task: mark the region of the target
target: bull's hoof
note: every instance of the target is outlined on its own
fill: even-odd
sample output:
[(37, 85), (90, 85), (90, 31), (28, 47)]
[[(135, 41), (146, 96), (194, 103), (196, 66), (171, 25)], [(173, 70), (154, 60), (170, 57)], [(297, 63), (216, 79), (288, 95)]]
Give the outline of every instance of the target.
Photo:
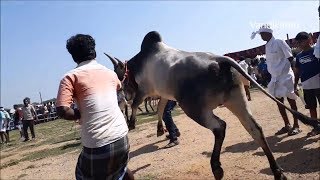
[(133, 123), (129, 121), (128, 126), (129, 131), (135, 129), (135, 123)]
[(157, 137), (161, 136), (165, 133), (164, 129), (159, 130), (158, 128), (157, 133)]
[(274, 179), (277, 180), (287, 180), (287, 178), (283, 173), (283, 169), (279, 167), (280, 168), (276, 168), (278, 169), (274, 171)]
[(224, 174), (224, 172), (222, 168), (220, 167), (219, 167), (214, 170), (213, 171), (214, 176), (216, 180), (221, 180), (223, 178)]
[(166, 131), (167, 133), (167, 129), (166, 129), (162, 127), (160, 128), (158, 127), (157, 133), (157, 137), (162, 136)]
[(157, 127), (157, 137), (161, 136), (166, 132), (168, 131), (163, 127), (163, 125), (162, 124), (158, 124)]
[(281, 169), (279, 169), (274, 175), (274, 179), (277, 180), (287, 180), (287, 177), (283, 174), (283, 170)]
[(279, 175), (274, 177), (275, 179), (276, 180), (287, 180), (287, 178), (283, 173)]

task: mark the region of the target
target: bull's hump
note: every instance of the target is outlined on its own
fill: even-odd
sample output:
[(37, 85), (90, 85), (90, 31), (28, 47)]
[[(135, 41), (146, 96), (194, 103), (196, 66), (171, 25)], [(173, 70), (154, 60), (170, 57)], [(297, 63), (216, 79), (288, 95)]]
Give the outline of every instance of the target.
[(152, 31), (148, 33), (144, 38), (141, 45), (141, 50), (143, 50), (149, 48), (155, 44), (162, 41), (161, 35), (156, 31)]

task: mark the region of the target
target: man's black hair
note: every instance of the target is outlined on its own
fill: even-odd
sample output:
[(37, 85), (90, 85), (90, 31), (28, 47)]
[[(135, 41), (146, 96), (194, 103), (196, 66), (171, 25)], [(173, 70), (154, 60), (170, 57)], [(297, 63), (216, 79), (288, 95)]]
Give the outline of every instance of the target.
[(30, 104), (30, 99), (31, 98), (27, 97), (23, 99), (23, 102), (28, 101)]
[(72, 56), (75, 62), (78, 63), (96, 58), (95, 44), (95, 40), (89, 35), (82, 34), (78, 34), (74, 36), (73, 36), (67, 40), (67, 42), (66, 47), (68, 51)]
[(310, 38), (311, 37), (309, 33), (305, 32), (301, 32), (297, 34), (295, 38), (296, 41), (306, 40)]

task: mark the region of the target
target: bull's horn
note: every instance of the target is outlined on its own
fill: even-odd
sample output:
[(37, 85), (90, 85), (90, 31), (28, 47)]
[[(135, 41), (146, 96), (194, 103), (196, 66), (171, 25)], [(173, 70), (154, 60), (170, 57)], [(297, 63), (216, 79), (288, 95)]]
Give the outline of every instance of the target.
[(105, 53), (104, 53), (111, 61), (115, 67), (116, 66), (118, 65), (118, 61), (114, 58)]
[(124, 65), (122, 61), (115, 57), (115, 58), (118, 62), (120, 64), (124, 67)]
[(115, 57), (114, 57), (118, 62), (122, 62), (122, 61)]

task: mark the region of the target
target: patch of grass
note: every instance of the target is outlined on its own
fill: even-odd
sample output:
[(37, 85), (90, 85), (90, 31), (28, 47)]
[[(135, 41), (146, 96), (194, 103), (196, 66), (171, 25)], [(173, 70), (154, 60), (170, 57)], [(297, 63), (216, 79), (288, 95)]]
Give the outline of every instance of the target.
[(17, 160), (13, 160), (9, 161), (9, 162), (4, 164), (0, 166), (0, 170), (1, 169), (11, 166), (16, 165), (21, 161)]
[(147, 174), (143, 176), (138, 178), (138, 179), (145, 180), (153, 180), (157, 179), (157, 176), (153, 174)]
[[(26, 161), (34, 161), (49, 157), (56, 156), (70, 152), (76, 150), (80, 150), (81, 148), (81, 143), (79, 142), (75, 142), (77, 143), (67, 144), (63, 146), (49, 149), (37, 151), (29, 153), (23, 155), (24, 158), (11, 161), (1, 166), (0, 169), (15, 165), (21, 162)], [(35, 168), (33, 167), (29, 167), (29, 165), (26, 169), (31, 168)]]
[(80, 149), (81, 142), (78, 142), (73, 144), (68, 144), (63, 146), (49, 149), (37, 151), (23, 155), (25, 157), (20, 160), (21, 161), (32, 161), (41, 159), (49, 157), (56, 156), (67, 153), (68, 152), (78, 149)]
[(80, 135), (78, 131), (76, 131), (62, 135), (57, 138), (58, 137), (45, 141), (47, 142), (51, 142), (51, 144), (56, 144), (69, 141), (76, 140), (80, 137)]
[(1, 157), (2, 161), (3, 159), (11, 156), (15, 154), (4, 154), (6, 155), (2, 155)]

